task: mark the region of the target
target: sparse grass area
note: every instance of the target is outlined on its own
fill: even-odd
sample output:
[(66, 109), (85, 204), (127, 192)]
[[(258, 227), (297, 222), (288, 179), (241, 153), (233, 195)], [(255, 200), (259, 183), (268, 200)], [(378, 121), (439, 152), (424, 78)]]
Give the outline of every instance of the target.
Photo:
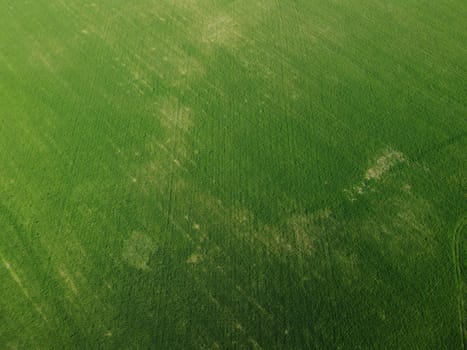
[(0, 1), (0, 292), (0, 349), (464, 349), (466, 338), (466, 156), (467, 4), (463, 1), (326, 1), (192, 0)]

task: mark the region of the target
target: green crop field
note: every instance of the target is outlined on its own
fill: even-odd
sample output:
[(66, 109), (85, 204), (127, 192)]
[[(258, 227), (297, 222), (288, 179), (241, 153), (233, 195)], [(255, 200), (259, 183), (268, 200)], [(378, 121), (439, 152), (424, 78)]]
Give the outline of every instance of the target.
[(137, 0), (0, 0), (0, 349), (428, 349), (466, 349), (467, 342), (467, 2), (460, 0)]

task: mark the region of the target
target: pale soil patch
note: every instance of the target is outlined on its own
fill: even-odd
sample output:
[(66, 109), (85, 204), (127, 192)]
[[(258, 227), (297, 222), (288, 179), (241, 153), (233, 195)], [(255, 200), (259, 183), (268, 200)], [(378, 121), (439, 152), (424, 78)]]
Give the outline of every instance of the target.
[(150, 91), (154, 83), (154, 78), (158, 78), (175, 87), (184, 88), (189, 87), (190, 83), (195, 80), (201, 78), (205, 75), (205, 67), (193, 56), (184, 49), (172, 43), (170, 46), (153, 47), (146, 51), (127, 57), (121, 59), (120, 65), (130, 70), (134, 82), (138, 84), (142, 91)]
[(209, 203), (209, 213), (219, 213), (216, 215), (226, 228), (230, 232), (240, 240), (248, 243), (249, 245), (264, 249), (269, 254), (281, 259), (290, 254), (303, 256), (305, 255), (312, 256), (316, 249), (315, 242), (323, 236), (324, 230), (323, 226), (332, 221), (332, 213), (328, 208), (319, 210), (311, 214), (301, 214), (293, 215), (286, 219), (286, 225), (283, 227), (257, 222), (253, 213), (246, 208), (225, 208), (220, 201), (210, 197), (209, 199), (203, 198), (204, 203)]
[(366, 170), (362, 181), (344, 190), (349, 200), (353, 201), (357, 200), (358, 196), (362, 195), (368, 192), (375, 192), (376, 188), (374, 184), (379, 181), (393, 169), (397, 165), (407, 161), (403, 153), (395, 150), (387, 150)]
[(330, 209), (326, 208), (327, 209), (322, 209), (308, 215), (294, 215), (288, 219), (288, 225), (294, 234), (294, 248), (303, 253), (303, 254), (310, 255), (316, 250), (315, 243), (320, 237), (323, 232), (322, 221), (329, 219), (332, 213)]
[(204, 65), (200, 63), (197, 59), (179, 47), (175, 47), (171, 50), (164, 53), (161, 60), (158, 64), (151, 67), (152, 70), (162, 78), (169, 81), (173, 86), (183, 88), (189, 87), (191, 82), (202, 78), (206, 73), (206, 69)]
[(396, 194), (380, 203), (376, 203), (376, 211), (374, 217), (370, 217), (362, 223), (362, 232), (373, 232), (373, 239), (378, 242), (383, 255), (391, 254), (394, 261), (410, 256), (415, 256), (429, 258), (435, 256), (438, 243), (435, 238), (435, 234), (433, 229), (437, 224), (435, 217), (433, 208), (429, 201), (424, 198), (403, 190), (404, 184), (401, 184), (402, 189), (400, 193)]
[(131, 235), (124, 243), (123, 252), (122, 256), (126, 263), (135, 268), (142, 270), (149, 270), (148, 262), (151, 254), (155, 250), (155, 245), (152, 239), (147, 235), (140, 232), (134, 231)]
[(265, 225), (259, 232), (255, 232), (253, 237), (252, 244), (259, 244), (263, 245), (270, 254), (277, 256), (283, 256), (291, 253), (294, 248), (291, 242), (278, 227), (271, 225)]
[(359, 257), (355, 254), (351, 252), (347, 252), (339, 250), (332, 250), (332, 256), (333, 262), (336, 269), (336, 273), (338, 273), (341, 281), (346, 284), (350, 284), (355, 281), (358, 281), (361, 277), (361, 270), (359, 264)]
[(180, 176), (181, 165), (178, 165), (176, 161), (169, 156), (165, 156), (148, 162), (139, 168), (136, 173), (130, 174), (130, 181), (131, 185), (136, 186), (139, 190), (148, 195), (158, 193), (166, 195), (170, 190), (178, 193), (186, 189), (188, 185), (184, 179)]
[(206, 44), (223, 45), (228, 45), (226, 46), (234, 45), (235, 41), (240, 37), (240, 33), (239, 24), (235, 22), (232, 18), (224, 14), (223, 14), (209, 20), (205, 27), (204, 27), (202, 31), (201, 38), (202, 42)]
[(191, 152), (187, 140), (187, 135), (193, 126), (192, 113), (191, 109), (181, 104), (177, 98), (173, 97), (165, 97), (154, 103), (152, 108), (154, 117), (160, 124), (163, 134), (159, 137), (151, 139), (146, 143), (144, 153), (149, 156), (150, 160), (131, 171), (128, 175), (129, 181), (133, 184), (137, 184), (143, 192), (148, 193), (174, 191), (180, 191), (187, 187), (182, 175), (189, 160)]
[(232, 211), (232, 218), (236, 224), (237, 223), (243, 225), (251, 224), (254, 218), (253, 214), (247, 209), (245, 208), (237, 208)]
[(202, 255), (198, 253), (194, 253), (188, 257), (187, 262), (189, 264), (198, 264), (203, 258), (203, 256)]
[(45, 69), (50, 72), (55, 73), (57, 72), (57, 68), (59, 68), (63, 60), (64, 51), (63, 47), (56, 42), (51, 41), (47, 42), (41, 41), (43, 42), (35, 42), (31, 44), (31, 50), (29, 54), (29, 64), (33, 67), (39, 69)]
[(318, 229), (313, 222), (308, 216), (302, 215), (295, 215), (288, 219), (288, 224), (293, 232), (295, 240), (294, 245), (303, 252), (307, 254), (311, 254), (315, 248), (314, 245), (314, 238), (312, 233)]
[(166, 162), (165, 166), (169, 168), (182, 167), (184, 162), (191, 153), (188, 147), (186, 138), (187, 134), (193, 127), (193, 123), (192, 112), (190, 108), (181, 104), (177, 98), (173, 97), (166, 97), (153, 104), (155, 109), (154, 114), (155, 118), (159, 121), (164, 133), (163, 137), (158, 140), (154, 140), (147, 146), (150, 153), (159, 158), (162, 153), (162, 159)]
[(19, 348), (20, 347), (16, 344), (14, 344), (10, 342), (11, 343), (7, 343), (6, 346), (8, 349), (13, 350), (18, 350)]
[(372, 167), (368, 168), (364, 176), (365, 180), (378, 180), (384, 175), (392, 168), (399, 163), (406, 161), (403, 153), (396, 151), (386, 151), (382, 156), (378, 158), (376, 162)]
[(177, 135), (181, 132), (186, 132), (190, 130), (193, 126), (192, 115), (191, 109), (185, 106), (181, 105), (177, 98), (173, 97), (166, 97), (156, 104), (157, 111), (155, 116), (160, 119), (161, 125), (169, 136)]

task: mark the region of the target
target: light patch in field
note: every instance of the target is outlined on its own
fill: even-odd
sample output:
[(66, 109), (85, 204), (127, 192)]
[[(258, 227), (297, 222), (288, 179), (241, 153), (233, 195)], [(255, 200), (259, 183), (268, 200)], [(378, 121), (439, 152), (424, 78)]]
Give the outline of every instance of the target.
[(151, 254), (154, 250), (155, 246), (153, 240), (147, 235), (137, 231), (134, 231), (128, 239), (124, 242), (123, 253), (123, 258), (127, 263), (129, 265), (137, 269), (144, 270), (149, 270), (148, 262)]
[(309, 254), (313, 251), (314, 247), (312, 236), (310, 234), (314, 229), (312, 221), (308, 217), (304, 215), (297, 215), (292, 217), (288, 221), (288, 223), (294, 233), (296, 246), (300, 249), (304, 251), (305, 253)]
[(191, 129), (193, 125), (192, 122), (191, 111), (188, 107), (181, 105), (177, 98), (171, 97), (165, 98), (156, 105), (158, 108), (156, 115), (160, 119), (161, 125), (164, 129), (167, 135), (170, 136), (178, 135), (181, 132), (185, 133)]
[(156, 78), (170, 85), (181, 89), (188, 88), (191, 82), (195, 81), (205, 75), (205, 66), (193, 54), (189, 52), (176, 41), (173, 41), (164, 45), (152, 46), (154, 42), (149, 40), (146, 47), (142, 49), (138, 48), (138, 53), (116, 59), (117, 63), (126, 69), (129, 69), (132, 79), (138, 85), (134, 87), (141, 89), (141, 91), (152, 91), (152, 87)]
[(208, 22), (204, 29), (201, 37), (203, 43), (208, 44), (221, 45), (225, 45), (229, 46), (235, 43), (236, 39), (240, 37), (239, 25), (230, 17), (226, 15), (221, 15), (213, 18)]
[(254, 214), (246, 208), (236, 208), (231, 211), (231, 222), (225, 224), (232, 227), (234, 234), (241, 240), (253, 246), (262, 247), (269, 254), (281, 259), (291, 254), (297, 254), (301, 256), (311, 256), (316, 250), (316, 241), (320, 239), (325, 230), (323, 226), (330, 226), (332, 211), (327, 208), (316, 211), (310, 214), (295, 214), (285, 219), (285, 224), (282, 228), (280, 225), (270, 225), (263, 223), (256, 222), (254, 219)]
[(187, 260), (187, 263), (190, 264), (194, 265), (199, 263), (203, 258), (203, 256), (202, 255), (198, 253), (193, 253), (195, 254), (190, 255)]
[(351, 252), (347, 252), (338, 250), (333, 250), (332, 253), (333, 262), (336, 269), (336, 273), (340, 278), (342, 282), (349, 285), (361, 278), (361, 271), (359, 263), (359, 259), (357, 255)]
[(271, 254), (280, 257), (290, 254), (293, 250), (292, 241), (287, 237), (284, 234), (278, 227), (271, 225), (265, 225), (256, 232), (251, 237), (253, 238), (250, 243), (257, 245), (261, 245)]
[(413, 257), (422, 257), (430, 259), (436, 255), (436, 251), (438, 244), (433, 228), (437, 226), (436, 217), (433, 207), (428, 200), (413, 193), (402, 192), (389, 198), (384, 202), (376, 204), (377, 211), (362, 224), (363, 232), (374, 232), (374, 238), (379, 244), (382, 254), (389, 254), (393, 256), (393, 261), (398, 261), (409, 256)]
[(40, 69), (45, 69), (51, 72), (55, 73), (60, 63), (63, 59), (63, 55), (64, 51), (62, 47), (57, 43), (51, 41), (49, 42), (36, 42), (31, 45), (32, 46), (29, 58), (29, 62), (32, 67)]
[(434, 239), (435, 235), (433, 231), (433, 227), (429, 224), (433, 209), (427, 200), (411, 193), (403, 199), (394, 200), (394, 207), (398, 209), (395, 210), (394, 225), (397, 232), (410, 231), (407, 237), (403, 237), (406, 241), (410, 241), (410, 244), (421, 253), (429, 255), (434, 255), (433, 249), (436, 245)]
[(385, 174), (389, 171), (396, 165), (400, 163), (405, 161), (405, 157), (404, 157), (403, 153), (396, 151), (386, 151), (382, 156), (378, 158), (375, 164), (366, 171), (365, 176), (365, 180), (378, 180)]
[(6, 343), (6, 345), (7, 349), (14, 350), (18, 350), (19, 348), (20, 347), (16, 344), (14, 344), (10, 342), (8, 343)]
[(163, 138), (157, 141), (148, 145), (150, 151), (154, 156), (161, 155), (164, 160), (165, 166), (169, 169), (182, 166), (184, 161), (188, 158), (189, 153), (189, 149), (186, 138), (188, 132), (192, 129), (193, 125), (192, 113), (191, 109), (181, 104), (177, 98), (171, 97), (167, 97), (155, 103), (155, 110), (154, 115), (159, 121), (164, 133)]
[(322, 209), (324, 210), (319, 210), (309, 215), (295, 215), (288, 219), (288, 224), (294, 235), (296, 249), (300, 251), (304, 254), (309, 255), (313, 253), (315, 249), (315, 240), (320, 236), (318, 235), (322, 230), (320, 223), (321, 221), (329, 219), (332, 213), (331, 213), (330, 209)]
[(156, 161), (151, 161), (144, 166), (139, 172), (137, 176), (140, 180), (135, 181), (140, 184), (142, 190), (146, 193), (150, 193), (154, 191), (154, 190), (158, 191), (167, 186), (169, 179), (168, 175), (169, 171), (163, 163)]
[(144, 95), (145, 92), (151, 90), (151, 82), (147, 72), (144, 68), (138, 65), (133, 65), (130, 69), (130, 73), (132, 81), (132, 84), (134, 88), (140, 95)]
[(406, 158), (402, 152), (391, 150), (387, 150), (366, 170), (362, 181), (343, 191), (347, 194), (347, 196), (350, 201), (356, 201), (359, 196), (369, 192), (375, 192), (376, 190), (375, 185), (374, 187), (375, 182), (382, 180), (384, 176), (388, 174), (391, 170), (393, 168), (399, 164), (406, 162)]
[(187, 185), (184, 179), (177, 175), (177, 170), (180, 169), (181, 165), (177, 165), (170, 153), (163, 157), (159, 155), (159, 159), (155, 159), (144, 164), (132, 178), (136, 179), (136, 181), (132, 180), (132, 185), (138, 185), (138, 187), (142, 192), (147, 194), (162, 193), (166, 193), (171, 190), (174, 191), (179, 192), (186, 189)]
[(246, 225), (251, 224), (252, 221), (253, 223), (254, 216), (250, 211), (245, 208), (237, 208), (232, 211), (232, 218), (234, 222), (235, 223), (241, 225)]
[(150, 156), (150, 160), (127, 175), (133, 184), (138, 183), (144, 193), (164, 192), (176, 190), (180, 191), (187, 187), (184, 179), (180, 176), (185, 170), (185, 165), (189, 158), (190, 152), (186, 137), (191, 129), (193, 124), (192, 120), (191, 109), (182, 105), (176, 98), (168, 97), (154, 103), (154, 117), (160, 124), (162, 132), (161, 136), (149, 140), (146, 144), (144, 153)]
[(155, 74), (166, 81), (167, 81), (173, 86), (180, 88), (184, 88), (189, 87), (190, 83), (195, 80), (201, 78), (205, 75), (205, 67), (194, 57), (190, 55), (185, 51), (179, 48), (172, 48), (171, 52), (167, 52), (157, 64), (151, 67)]

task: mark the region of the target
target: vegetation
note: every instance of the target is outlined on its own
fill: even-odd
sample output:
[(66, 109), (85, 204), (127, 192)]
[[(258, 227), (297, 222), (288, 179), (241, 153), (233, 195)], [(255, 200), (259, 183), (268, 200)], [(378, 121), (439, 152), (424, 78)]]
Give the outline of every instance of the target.
[(0, 5), (0, 349), (461, 349), (466, 345), (466, 174), (467, 128), (466, 121), (467, 5), (465, 1), (259, 0), (24, 1), (3, 0)]

